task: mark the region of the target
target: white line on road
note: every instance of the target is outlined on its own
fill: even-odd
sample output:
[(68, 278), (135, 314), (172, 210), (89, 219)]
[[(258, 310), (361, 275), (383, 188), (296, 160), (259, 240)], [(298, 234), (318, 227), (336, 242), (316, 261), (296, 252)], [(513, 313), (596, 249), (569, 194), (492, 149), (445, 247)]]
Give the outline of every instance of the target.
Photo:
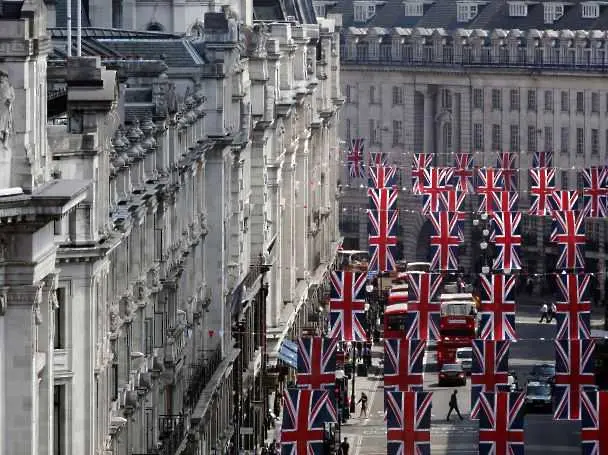
[(355, 448), (355, 452), (354, 455), (359, 455), (360, 452), (362, 447), (362, 439), (363, 439), (361, 435), (357, 435), (357, 440)]

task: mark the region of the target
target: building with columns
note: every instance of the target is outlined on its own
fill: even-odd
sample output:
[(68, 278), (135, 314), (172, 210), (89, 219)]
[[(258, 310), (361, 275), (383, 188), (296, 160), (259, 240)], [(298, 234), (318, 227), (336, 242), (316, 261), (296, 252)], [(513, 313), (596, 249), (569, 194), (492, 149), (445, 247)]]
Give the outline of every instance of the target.
[[(459, 16), (462, 6), (472, 2), (448, 1), (424, 2), (418, 10), (414, 2), (315, 1), (317, 12), (335, 18), (341, 25), (341, 75), (345, 104), (342, 112), (341, 135), (348, 145), (353, 137), (365, 137), (365, 151), (387, 153), (390, 161), (400, 168), (401, 251), (408, 260), (427, 258), (429, 226), (418, 212), (421, 205), (420, 199), (411, 195), (411, 165), (413, 152), (436, 153), (436, 165), (453, 165), (455, 152), (472, 152), (476, 166), (496, 165), (496, 151), (512, 151), (518, 153), (520, 208), (529, 206), (528, 172), (534, 151), (553, 151), (557, 188), (582, 190), (582, 181), (577, 175), (577, 169), (604, 164), (608, 151), (608, 131), (605, 126), (608, 109), (608, 92), (603, 81), (608, 62), (608, 41), (602, 25), (607, 12), (599, 7), (599, 16), (590, 18), (584, 2), (568, 3), (560, 15), (545, 17), (542, 11), (555, 3), (486, 2), (465, 18)], [(342, 178), (341, 223), (346, 248), (367, 248), (366, 182), (350, 178), (344, 162)], [(538, 273), (551, 271), (556, 261), (556, 250), (548, 240), (551, 223), (549, 218), (525, 217), (523, 223), (525, 267)], [(599, 271), (605, 268), (607, 233), (603, 220), (587, 219), (587, 260), (588, 271)], [(480, 252), (469, 231), (461, 252), (463, 266), (469, 267)], [(363, 12), (359, 9), (365, 2), (374, 7)], [(511, 3), (523, 6), (521, 12)]]
[(262, 24), (214, 3), (196, 17), (198, 25), (184, 34), (84, 27), (80, 44), (74, 40), (68, 50), (66, 29), (52, 26), (63, 3), (38, 0), (23, 5), (0, 0), (0, 159), (4, 160), (0, 179), (0, 266), (4, 270), (0, 292), (0, 429), (1, 453), (133, 455), (222, 454), (231, 446), (251, 450), (265, 439), (270, 397), (281, 389), (284, 369), (278, 355), (283, 339), (292, 338), (311, 326), (323, 296), (325, 275), (333, 263), (339, 239), (336, 192), (340, 168), (337, 133), (341, 100), (339, 85), (339, 39), (332, 20), (316, 20), (300, 14), (290, 18), (279, 8)]

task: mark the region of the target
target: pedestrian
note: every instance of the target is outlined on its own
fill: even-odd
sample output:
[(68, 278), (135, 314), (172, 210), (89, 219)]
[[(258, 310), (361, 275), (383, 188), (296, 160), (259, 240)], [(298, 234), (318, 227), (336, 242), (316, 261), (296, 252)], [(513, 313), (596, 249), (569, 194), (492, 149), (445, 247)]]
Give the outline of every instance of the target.
[(260, 455), (268, 455), (268, 450), (265, 443), (263, 443), (261, 447)]
[(361, 396), (357, 404), (361, 403), (361, 406), (360, 419), (364, 414), (367, 419), (367, 399), (368, 401), (367, 395), (363, 392), (361, 392)]
[(276, 439), (273, 439), (273, 440), (269, 447), (269, 455), (276, 455), (277, 453), (277, 443)]
[(526, 282), (526, 290), (528, 295), (532, 295), (533, 289), (533, 285), (534, 285), (532, 277), (528, 276)]
[(548, 322), (551, 322), (552, 320), (556, 315), (557, 308), (555, 303), (553, 302), (552, 301), (548, 316), (549, 317)]
[(457, 415), (459, 416), (460, 420), (464, 420), (460, 413), (457, 400), (457, 389), (455, 389), (452, 394), (449, 403), (449, 409), (446, 420), (450, 422), (450, 418), (452, 411), (456, 411)]
[(540, 317), (539, 323), (541, 323), (543, 322), (543, 318), (546, 322), (549, 322), (548, 315), (548, 305), (545, 303), (543, 303), (540, 310), (541, 314), (541, 319)]
[(349, 447), (350, 447), (346, 437), (344, 437), (344, 439), (342, 443), (341, 442), (340, 447), (342, 455), (348, 455), (349, 453)]

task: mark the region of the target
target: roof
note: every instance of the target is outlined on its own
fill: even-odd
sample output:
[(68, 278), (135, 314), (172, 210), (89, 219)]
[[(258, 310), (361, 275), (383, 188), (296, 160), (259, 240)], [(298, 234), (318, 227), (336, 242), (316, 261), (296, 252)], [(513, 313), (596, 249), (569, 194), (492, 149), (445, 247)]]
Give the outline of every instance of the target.
[[(335, 6), (327, 6), (327, 14), (341, 14), (344, 29), (354, 26), (364, 28), (378, 27), (385, 28), (413, 28), (417, 27), (428, 28), (443, 28), (447, 30), (454, 30), (459, 28), (474, 29), (513, 29), (528, 30), (532, 29), (577, 30), (608, 30), (608, 5), (598, 2), (600, 15), (596, 18), (582, 18), (582, 5), (590, 0), (574, 0), (570, 1), (551, 0), (552, 3), (562, 3), (564, 7), (564, 14), (552, 23), (544, 23), (544, 4), (550, 0), (546, 0), (527, 2), (527, 15), (523, 17), (510, 17), (509, 12), (509, 0), (500, 0), (478, 1), (478, 14), (471, 21), (464, 23), (457, 21), (457, 2), (462, 0), (420, 0), (424, 3), (423, 16), (405, 16), (404, 0), (389, 0), (379, 1), (376, 7), (375, 15), (365, 22), (354, 21), (354, 4), (356, 0), (337, 0)], [(469, 0), (474, 4), (478, 0)]]
[(254, 19), (260, 21), (285, 21), (291, 17), (300, 24), (311, 24), (316, 23), (316, 18), (313, 5), (312, 0), (253, 0), (254, 15)]
[[(89, 27), (82, 27), (81, 32), (83, 38), (166, 38), (179, 38), (179, 35), (172, 34), (164, 32), (144, 31), (127, 30), (111, 28)], [(47, 30), (52, 39), (67, 38), (67, 28), (63, 27), (49, 27)], [(75, 29), (73, 33), (75, 37)]]

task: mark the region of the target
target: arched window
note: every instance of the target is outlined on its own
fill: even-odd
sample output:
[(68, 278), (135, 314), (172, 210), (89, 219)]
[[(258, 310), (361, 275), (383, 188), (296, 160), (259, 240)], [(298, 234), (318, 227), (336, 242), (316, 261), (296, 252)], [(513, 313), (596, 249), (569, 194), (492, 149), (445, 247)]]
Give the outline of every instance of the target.
[(163, 25), (158, 22), (152, 22), (150, 23), (149, 23), (146, 29), (148, 31), (152, 31), (163, 32), (165, 29)]

